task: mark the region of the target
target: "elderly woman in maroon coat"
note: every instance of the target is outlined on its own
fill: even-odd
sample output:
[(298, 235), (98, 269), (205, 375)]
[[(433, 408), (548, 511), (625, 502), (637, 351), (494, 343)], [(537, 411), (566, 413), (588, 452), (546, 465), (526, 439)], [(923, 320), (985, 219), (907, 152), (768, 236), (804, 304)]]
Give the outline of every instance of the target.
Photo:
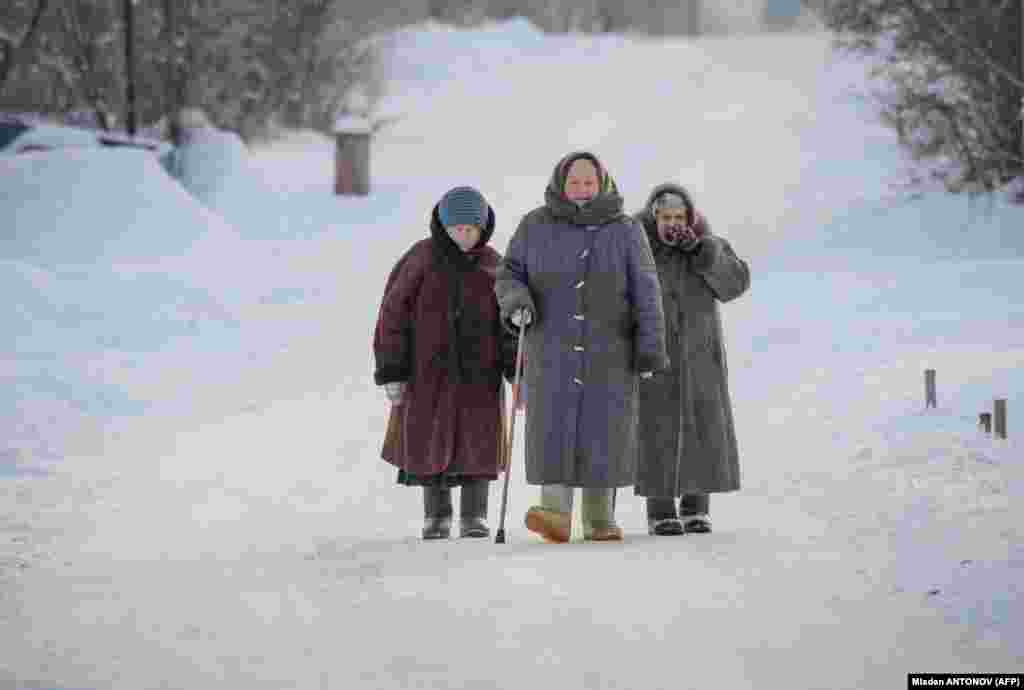
[(374, 336), (375, 382), (384, 387), (393, 405), (381, 458), (399, 468), (398, 483), (423, 487), (425, 520), (423, 539), (449, 538), (452, 516), (451, 488), (460, 487), (460, 537), (485, 537), (490, 534), (486, 522), (489, 482), (497, 478), (502, 457), (503, 375), (510, 378), (514, 370), (515, 340), (501, 325), (494, 286), (500, 255), (487, 245), (495, 228), (495, 214), (479, 192), (467, 186), (450, 190), (432, 211), (429, 238), (419, 241), (400, 259), (389, 277)]

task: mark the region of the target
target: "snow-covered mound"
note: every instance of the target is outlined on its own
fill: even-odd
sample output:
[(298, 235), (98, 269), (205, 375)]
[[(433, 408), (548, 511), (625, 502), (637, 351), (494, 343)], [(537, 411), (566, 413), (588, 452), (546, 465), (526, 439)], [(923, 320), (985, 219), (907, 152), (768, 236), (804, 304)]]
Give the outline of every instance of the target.
[(0, 258), (25, 261), (42, 266), (89, 266), (142, 262), (187, 254), (200, 242), (231, 240), (235, 233), (222, 219), (202, 208), (164, 172), (154, 156), (146, 151), (112, 148), (69, 148), (0, 158), (0, 177), (3, 187), (0, 212), (8, 229), (0, 239)]
[(212, 127), (186, 128), (182, 141), (173, 155), (175, 172), (186, 189), (204, 204), (235, 226), (242, 235), (250, 239), (281, 238), (288, 226), (282, 201), (273, 188), (264, 181), (264, 171), (251, 163), (249, 149), (237, 134)]

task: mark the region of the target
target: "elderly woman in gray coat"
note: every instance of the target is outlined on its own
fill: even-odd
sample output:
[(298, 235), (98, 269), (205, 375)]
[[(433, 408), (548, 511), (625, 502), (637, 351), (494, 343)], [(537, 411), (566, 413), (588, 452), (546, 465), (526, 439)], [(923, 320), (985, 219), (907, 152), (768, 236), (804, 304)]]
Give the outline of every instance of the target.
[(495, 288), (503, 320), (513, 328), (526, 327), (524, 341), (526, 414), (525, 431), (526, 482), (541, 486), (541, 504), (530, 508), (525, 519), (527, 528), (552, 542), (569, 541), (574, 487), (582, 487), (583, 536), (593, 541), (622, 541), (622, 531), (614, 520), (614, 489), (633, 484), (636, 456), (639, 380), (667, 367), (662, 299), (650, 246), (643, 229), (622, 212), (622, 199), (611, 177), (593, 153), (573, 153), (558, 162), (545, 192), (545, 205), (525, 215), (513, 236), (497, 275)]
[[(724, 341), (718, 302), (728, 302), (742, 295), (750, 285), (749, 265), (738, 257), (727, 240), (712, 233), (705, 219), (695, 209), (691, 195), (680, 185), (664, 184), (654, 188), (643, 211), (635, 216), (645, 229), (652, 245), (662, 290), (671, 368), (640, 384), (639, 452), (635, 493), (646, 498), (650, 534), (677, 535), (687, 532), (710, 532), (709, 493), (735, 491), (740, 487), (738, 454), (728, 383)], [(674, 499), (681, 497), (678, 513)]]

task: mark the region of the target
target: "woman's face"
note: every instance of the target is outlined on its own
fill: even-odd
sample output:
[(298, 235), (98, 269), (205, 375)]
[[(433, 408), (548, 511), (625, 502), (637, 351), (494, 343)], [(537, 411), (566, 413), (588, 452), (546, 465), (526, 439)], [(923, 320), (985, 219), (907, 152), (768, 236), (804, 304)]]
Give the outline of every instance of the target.
[(586, 159), (577, 159), (570, 167), (567, 174), (564, 192), (569, 201), (580, 202), (591, 200), (598, 194), (599, 180), (598, 170), (592, 162)]
[(470, 250), (479, 242), (482, 233), (481, 228), (475, 225), (469, 224), (461, 224), (448, 227), (447, 232), (452, 239), (464, 253)]
[(688, 225), (687, 212), (685, 208), (666, 208), (657, 210), (655, 217), (657, 222), (657, 230), (659, 239), (666, 244), (671, 245), (676, 245), (679, 241), (681, 231)]

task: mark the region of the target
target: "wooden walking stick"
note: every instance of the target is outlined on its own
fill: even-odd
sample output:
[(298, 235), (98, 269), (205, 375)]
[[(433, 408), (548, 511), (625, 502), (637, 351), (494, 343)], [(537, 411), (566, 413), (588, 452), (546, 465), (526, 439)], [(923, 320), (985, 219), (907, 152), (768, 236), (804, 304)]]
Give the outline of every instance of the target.
[(524, 326), (520, 325), (518, 334), (512, 406), (510, 413), (509, 434), (504, 448), (505, 454), (504, 462), (505, 470), (505, 475), (499, 524), (494, 543), (501, 544), (505, 543), (505, 523), (509, 483), (511, 468), (512, 451), (515, 435), (515, 424), (518, 413), (523, 354), (522, 349)]

